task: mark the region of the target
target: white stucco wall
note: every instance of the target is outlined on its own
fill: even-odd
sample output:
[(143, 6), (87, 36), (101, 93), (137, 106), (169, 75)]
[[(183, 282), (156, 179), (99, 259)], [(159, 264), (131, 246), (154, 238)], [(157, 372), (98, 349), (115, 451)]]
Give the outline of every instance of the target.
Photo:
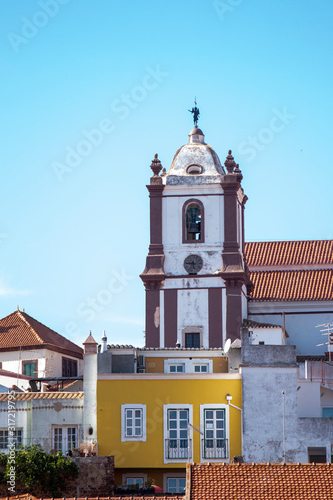
[[(83, 428), (83, 438), (97, 439), (97, 418), (96, 414), (97, 410), (97, 353), (95, 354), (84, 354), (84, 377), (83, 381), (84, 395)], [(90, 435), (88, 431), (91, 426), (94, 432)]]
[(250, 367), (242, 367), (243, 418), (243, 453), (245, 462), (269, 462), (278, 463), (283, 461), (283, 402), (282, 391), (285, 391), (285, 409), (286, 443), (287, 458), (291, 450), (295, 449), (295, 439), (297, 439), (297, 398), (296, 394), (297, 372), (296, 368)]
[[(15, 411), (12, 410), (8, 411), (8, 401), (1, 401), (0, 404), (0, 422), (0, 430), (8, 430), (8, 426), (13, 426), (16, 430), (22, 429), (23, 443), (25, 444), (26, 433), (27, 431), (28, 413), (29, 412), (25, 411), (26, 406), (26, 402), (16, 401), (15, 404)], [(0, 452), (6, 452), (9, 450), (0, 450)], [(14, 417), (12, 416), (14, 412)]]
[(282, 328), (252, 328), (251, 326), (250, 330), (252, 331), (252, 344), (258, 346), (259, 342), (263, 342), (267, 345), (284, 345), (283, 337), (283, 333)]
[(78, 375), (82, 375), (83, 360), (74, 357), (69, 355), (60, 353), (46, 349), (33, 349), (29, 350), (0, 352), (0, 361), (2, 361), (2, 369), (22, 374), (22, 361), (32, 361), (37, 360), (38, 364), (38, 374), (34, 375), (37, 377), (62, 377), (62, 357), (77, 360), (78, 371)]
[(321, 391), (320, 382), (302, 381), (298, 380), (298, 386), (299, 388), (297, 392), (297, 413), (298, 417), (322, 417), (321, 402)]
[[(30, 387), (29, 380), (30, 379), (24, 379), (13, 376), (8, 376), (0, 375), (0, 384), (7, 388), (11, 388), (14, 384), (15, 385), (21, 389), (25, 390), (29, 388)], [(7, 390), (3, 392), (8, 392), (8, 390)]]
[(21, 350), (1, 352), (0, 355), (0, 359), (2, 362), (2, 369), (22, 374), (22, 361), (33, 361), (37, 360), (38, 366), (38, 374), (34, 375), (37, 377), (45, 377), (45, 358), (49, 356), (49, 352), (45, 349), (33, 349), (29, 350)]
[[(178, 297), (177, 319), (178, 329), (178, 337), (181, 338), (183, 328), (196, 326), (203, 328), (203, 347), (209, 347), (208, 332), (208, 289), (202, 289), (197, 290), (193, 289), (189, 289), (187, 290), (178, 290)], [(195, 325), (194, 322), (193, 311), (195, 311)]]
[(281, 391), (285, 390), (285, 424), (286, 462), (308, 462), (308, 447), (322, 447), (327, 449), (327, 460), (331, 461), (331, 443), (333, 443), (333, 418), (321, 418), (321, 396), (324, 390), (316, 383), (309, 383), (297, 380), (297, 367), (255, 367), (242, 367), (243, 415), (243, 450), (244, 460), (250, 462), (266, 462), (277, 463), (283, 461), (283, 401)]
[(83, 399), (72, 399), (46, 400), (41, 399), (32, 401), (32, 408), (31, 412), (32, 416), (31, 429), (31, 434), (30, 438), (32, 443), (40, 443), (47, 452), (54, 448), (53, 441), (53, 430), (54, 426), (68, 426), (77, 428), (78, 444), (82, 441), (83, 405)]
[[(193, 253), (198, 254), (202, 257), (204, 264), (202, 271), (199, 274), (214, 272), (222, 268), (222, 259), (221, 255), (224, 235), (224, 206), (222, 193), (222, 189), (219, 185), (213, 186), (194, 186), (190, 185), (188, 186), (166, 186), (163, 195), (163, 212), (162, 219), (163, 241), (165, 257), (164, 269), (166, 274), (184, 274), (185, 272), (183, 265), (184, 259), (189, 255)], [(204, 243), (192, 244), (183, 244), (183, 229), (182, 225), (183, 217), (183, 207), (187, 200), (192, 199), (198, 199), (204, 205)], [(203, 194), (209, 194), (209, 196), (200, 196), (198, 193)]]

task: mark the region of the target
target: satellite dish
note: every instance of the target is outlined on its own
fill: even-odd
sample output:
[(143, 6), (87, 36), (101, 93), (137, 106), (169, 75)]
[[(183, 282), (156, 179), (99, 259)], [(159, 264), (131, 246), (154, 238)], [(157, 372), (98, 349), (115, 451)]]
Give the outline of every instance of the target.
[(231, 340), (230, 338), (226, 340), (224, 347), (224, 352), (226, 355), (229, 351), (231, 346)]

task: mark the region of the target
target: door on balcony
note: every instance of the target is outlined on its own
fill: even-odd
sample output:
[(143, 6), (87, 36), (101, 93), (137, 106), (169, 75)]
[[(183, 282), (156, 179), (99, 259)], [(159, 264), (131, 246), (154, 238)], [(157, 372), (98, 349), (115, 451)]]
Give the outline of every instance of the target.
[(172, 459), (188, 459), (188, 449), (189, 443), (188, 439), (189, 409), (168, 409), (167, 424), (167, 441), (166, 445), (167, 454), (167, 458)]
[(208, 459), (222, 459), (227, 458), (227, 447), (225, 423), (225, 409), (204, 409), (204, 429), (203, 452), (203, 458)]
[(77, 448), (77, 427), (70, 427), (64, 426), (62, 427), (53, 427), (53, 448), (58, 451), (60, 451), (65, 454), (67, 451), (71, 451), (75, 448)]

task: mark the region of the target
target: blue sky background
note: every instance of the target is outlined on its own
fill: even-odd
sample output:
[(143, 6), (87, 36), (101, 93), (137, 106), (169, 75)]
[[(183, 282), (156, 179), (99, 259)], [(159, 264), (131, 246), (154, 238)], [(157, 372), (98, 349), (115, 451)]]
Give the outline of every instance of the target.
[[(246, 206), (246, 240), (332, 239), (332, 89), (333, 3), (329, 0), (247, 0), (160, 2), (150, 0), (118, 2), (103, 0), (4, 0), (1, 5), (0, 32), (2, 146), (1, 150), (0, 277), (0, 313), (3, 318), (19, 306), (29, 314), (80, 345), (91, 331), (98, 341), (105, 328), (109, 343), (144, 345), (144, 288), (139, 276), (144, 267), (149, 241), (149, 202), (146, 188), (151, 172), (149, 166), (156, 151), (167, 170), (176, 150), (187, 141), (192, 125), (190, 109), (196, 95), (201, 114), (199, 125), (223, 162), (230, 147), (244, 175), (243, 186), (249, 199)], [(84, 154), (76, 157), (76, 167), (66, 163), (66, 154), (79, 148)], [(81, 146), (93, 129), (101, 126), (104, 131), (92, 136), (96, 145)]]

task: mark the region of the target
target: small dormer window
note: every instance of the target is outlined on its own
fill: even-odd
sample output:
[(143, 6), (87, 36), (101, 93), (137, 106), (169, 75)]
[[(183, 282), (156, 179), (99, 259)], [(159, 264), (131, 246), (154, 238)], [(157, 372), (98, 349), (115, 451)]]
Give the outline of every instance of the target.
[(186, 172), (189, 174), (195, 175), (199, 175), (202, 173), (203, 169), (201, 165), (197, 164), (191, 164), (186, 168)]
[(204, 242), (203, 222), (204, 224), (203, 213), (203, 204), (198, 200), (190, 200), (185, 203), (183, 213), (183, 243), (187, 243)]

